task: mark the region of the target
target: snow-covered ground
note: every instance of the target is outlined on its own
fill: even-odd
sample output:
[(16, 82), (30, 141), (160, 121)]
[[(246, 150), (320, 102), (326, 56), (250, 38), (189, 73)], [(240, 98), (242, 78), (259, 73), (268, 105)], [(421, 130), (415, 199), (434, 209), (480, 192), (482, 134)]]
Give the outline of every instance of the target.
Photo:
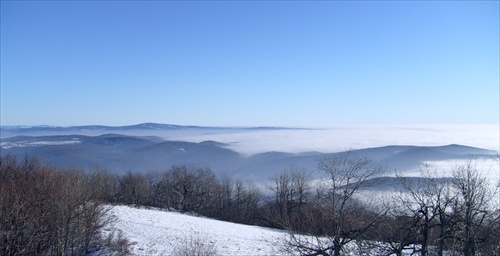
[[(122, 230), (124, 236), (132, 243), (131, 250), (131, 255), (176, 255), (188, 246), (193, 246), (192, 240), (201, 241), (206, 247), (215, 249), (215, 255), (247, 256), (252, 255), (294, 255), (279, 249), (289, 237), (289, 234), (283, 231), (274, 229), (233, 223), (153, 208), (139, 208), (128, 206), (110, 206), (110, 213), (116, 220), (106, 228), (104, 235), (112, 231)], [(345, 248), (344, 255), (354, 256), (359, 255), (382, 255), (382, 252), (375, 248), (370, 249), (370, 252), (360, 252), (354, 243), (350, 243)], [(314, 244), (319, 241), (312, 237), (298, 236), (301, 240)], [(403, 255), (411, 255), (412, 250), (406, 250)], [(187, 252), (181, 255), (192, 255)]]
[(116, 217), (116, 221), (112, 224), (113, 228), (119, 229), (123, 231), (123, 235), (133, 243), (132, 250), (132, 255), (172, 255), (175, 250), (194, 239), (201, 239), (205, 244), (213, 245), (218, 255), (279, 255), (276, 248), (273, 248), (272, 243), (287, 235), (282, 231), (260, 227), (238, 224), (200, 217), (192, 216), (175, 212), (171, 212), (152, 209), (142, 209), (126, 206), (112, 206), (110, 213)]
[(6, 149), (8, 149), (16, 147), (35, 147), (39, 146), (58, 145), (64, 145), (81, 143), (82, 142), (77, 139), (72, 139), (74, 140), (64, 141), (37, 141), (31, 142), (27, 141), (15, 142), (0, 142), (0, 147)]

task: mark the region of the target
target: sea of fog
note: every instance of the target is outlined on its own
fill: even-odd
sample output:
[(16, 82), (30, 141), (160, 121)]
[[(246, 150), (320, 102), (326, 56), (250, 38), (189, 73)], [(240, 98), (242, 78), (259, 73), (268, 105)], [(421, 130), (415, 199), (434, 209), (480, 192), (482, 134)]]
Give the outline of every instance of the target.
[(184, 134), (182, 132), (166, 133), (161, 136), (166, 140), (180, 140), (194, 142), (210, 140), (227, 143), (229, 148), (246, 155), (250, 155), (262, 152), (273, 151), (278, 151), (294, 153), (316, 151), (326, 153), (338, 152), (350, 149), (358, 149), (391, 145), (437, 146), (457, 144), (499, 151), (500, 147), (500, 125), (447, 125), (435, 126), (344, 126), (316, 129), (285, 129), (281, 130), (251, 129), (246, 130), (242, 129), (214, 131), (205, 133), (191, 131)]
[[(427, 126), (342, 126), (318, 129), (250, 130), (235, 130), (205, 133), (180, 134), (165, 134), (164, 139), (197, 142), (212, 140), (227, 143), (228, 147), (244, 155), (251, 155), (262, 152), (277, 151), (294, 153), (315, 151), (325, 153), (330, 153), (344, 151), (350, 149), (359, 149), (392, 145), (439, 146), (457, 144), (487, 149), (500, 152), (500, 125), (429, 125)], [(493, 157), (482, 159), (471, 159), (476, 167), (484, 176), (488, 177), (488, 182), (492, 189), (500, 189), (500, 164), (498, 158)], [(449, 161), (438, 161), (426, 162), (429, 172), (435, 172), (437, 177), (450, 176), (455, 168), (459, 165), (466, 165), (467, 161), (449, 159)], [(404, 176), (415, 177), (421, 176), (421, 171), (418, 167), (412, 170), (406, 170)], [(387, 176), (396, 176), (396, 170), (388, 170)]]
[(109, 130), (89, 129), (58, 131), (45, 130), (28, 134), (3, 130), (1, 137), (5, 138), (20, 135), (40, 136), (45, 135), (71, 135), (76, 134), (92, 136), (97, 136), (106, 133), (112, 133), (135, 136), (154, 136), (165, 140), (178, 141), (199, 142), (211, 140), (227, 144), (228, 147), (244, 155), (252, 155), (258, 153), (273, 151), (278, 151), (291, 153), (308, 152), (314, 151), (324, 153), (331, 153), (353, 149), (359, 149), (392, 145), (439, 146), (456, 144), (487, 149), (496, 151), (500, 151), (500, 125), (431, 125), (393, 126), (383, 125), (373, 126), (337, 126), (325, 128), (220, 128), (188, 127), (177, 129), (141, 129), (135, 130), (123, 129)]
[[(263, 152), (276, 151), (292, 153), (309, 152), (333, 153), (353, 149), (358, 149), (396, 145), (437, 146), (456, 144), (492, 150), (500, 152), (500, 125), (441, 125), (397, 126), (379, 125), (377, 126), (339, 126), (324, 128), (285, 128), (281, 129), (275, 128), (217, 128), (189, 127), (177, 129), (148, 129), (130, 130), (126, 129), (108, 130), (86, 130), (58, 132), (38, 132), (24, 135), (36, 136), (47, 135), (64, 135), (77, 134), (91, 136), (97, 136), (106, 133), (114, 133), (133, 136), (151, 136), (158, 137), (164, 140), (178, 141), (199, 142), (210, 140), (225, 143), (227, 147), (247, 156)], [(490, 185), (500, 188), (500, 164), (499, 159), (492, 156), (491, 158), (476, 159), (474, 162), (479, 170), (490, 179)], [(454, 166), (466, 163), (451, 159), (450, 161), (427, 162), (430, 170), (440, 170), (438, 176), (450, 176)], [(405, 176), (420, 176), (420, 169), (416, 168), (412, 170), (405, 170)], [(6, 133), (1, 136), (9, 137), (22, 134)], [(390, 177), (396, 173), (387, 173)]]

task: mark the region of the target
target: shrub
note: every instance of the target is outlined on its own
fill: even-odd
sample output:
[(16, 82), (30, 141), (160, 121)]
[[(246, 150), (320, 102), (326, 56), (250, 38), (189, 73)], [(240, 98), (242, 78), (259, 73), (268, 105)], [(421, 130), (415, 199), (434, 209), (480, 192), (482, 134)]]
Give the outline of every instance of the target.
[(211, 241), (207, 242), (207, 239), (202, 237), (199, 233), (195, 233), (195, 234), (190, 236), (189, 239), (182, 241), (173, 251), (172, 255), (181, 256), (217, 256), (217, 251), (214, 242)]
[(96, 197), (91, 188), (88, 175), (81, 171), (73, 171), (63, 170), (41, 164), (35, 159), (26, 158), (18, 162), (15, 157), (5, 156), (0, 159), (0, 224), (0, 255), (18, 255), (22, 254), (41, 255), (47, 254), (56, 255), (79, 255), (91, 253), (98, 249), (96, 245), (101, 243), (101, 229), (109, 222), (108, 209)]

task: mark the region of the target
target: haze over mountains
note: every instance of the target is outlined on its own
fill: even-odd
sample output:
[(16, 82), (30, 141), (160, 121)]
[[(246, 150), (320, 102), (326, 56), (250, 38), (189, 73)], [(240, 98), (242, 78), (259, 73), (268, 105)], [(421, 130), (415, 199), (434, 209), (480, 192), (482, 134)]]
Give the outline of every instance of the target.
[(77, 126), (71, 126), (67, 127), (46, 125), (34, 126), (4, 126), (0, 127), (2, 138), (15, 136), (18, 135), (52, 135), (56, 134), (58, 135), (81, 134), (97, 134), (116, 133), (123, 132), (127, 134), (134, 132), (147, 132), (151, 133), (155, 131), (159, 132), (162, 131), (166, 132), (185, 131), (185, 132), (192, 131), (213, 131), (217, 132), (226, 131), (263, 130), (278, 130), (299, 129), (301, 128), (269, 127), (243, 127), (239, 128), (219, 127), (207, 127), (188, 125), (162, 124), (157, 123), (144, 123), (135, 125), (117, 126), (91, 125)]
[[(166, 170), (173, 165), (185, 165), (196, 168), (211, 168), (216, 174), (226, 173), (234, 177), (256, 181), (265, 180), (284, 169), (297, 168), (315, 171), (317, 160), (326, 154), (339, 154), (343, 152), (293, 151), (264, 151), (252, 154), (245, 154), (237, 150), (238, 140), (230, 143), (211, 140), (196, 141), (192, 138), (222, 138), (226, 141), (237, 137), (262, 135), (264, 142), (269, 134), (287, 133), (306, 134), (318, 132), (314, 129), (301, 129), (274, 127), (238, 128), (183, 126), (147, 123), (136, 125), (115, 127), (105, 126), (86, 126), (64, 127), (39, 126), (33, 127), (1, 127), (1, 155), (11, 154), (20, 157), (25, 155), (38, 157), (43, 161), (56, 165), (72, 168), (79, 168), (87, 170), (104, 169), (119, 173), (130, 171), (137, 172)], [(409, 171), (414, 170), (424, 162), (448, 161), (474, 159), (490, 159), (498, 153), (493, 150), (454, 144), (448, 145), (430, 146), (394, 145), (356, 149), (354, 153), (372, 158), (387, 166), (389, 170)], [(192, 141), (182, 140), (184, 136)], [(310, 137), (311, 142), (317, 139)]]

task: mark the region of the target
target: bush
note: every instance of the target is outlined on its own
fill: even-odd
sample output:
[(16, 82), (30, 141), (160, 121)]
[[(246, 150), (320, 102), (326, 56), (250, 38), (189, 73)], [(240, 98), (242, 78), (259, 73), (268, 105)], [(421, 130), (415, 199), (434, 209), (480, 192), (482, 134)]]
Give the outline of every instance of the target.
[(22, 254), (41, 255), (47, 254), (56, 255), (79, 255), (91, 253), (99, 248), (98, 244), (102, 243), (101, 230), (109, 222), (108, 209), (97, 198), (91, 188), (88, 175), (81, 171), (71, 171), (63, 170), (41, 164), (35, 159), (26, 158), (18, 162), (15, 157), (5, 156), (0, 159), (0, 221), (0, 255), (18, 255)]
[(199, 233), (190, 236), (190, 238), (186, 240), (181, 242), (173, 251), (172, 255), (181, 256), (217, 256), (217, 251), (215, 245), (212, 241), (208, 242), (206, 238), (201, 237)]
[(102, 255), (129, 255), (131, 254), (130, 247), (135, 243), (131, 243), (123, 234), (123, 231), (119, 229), (114, 229), (105, 237), (104, 242), (105, 242), (102, 246)]

